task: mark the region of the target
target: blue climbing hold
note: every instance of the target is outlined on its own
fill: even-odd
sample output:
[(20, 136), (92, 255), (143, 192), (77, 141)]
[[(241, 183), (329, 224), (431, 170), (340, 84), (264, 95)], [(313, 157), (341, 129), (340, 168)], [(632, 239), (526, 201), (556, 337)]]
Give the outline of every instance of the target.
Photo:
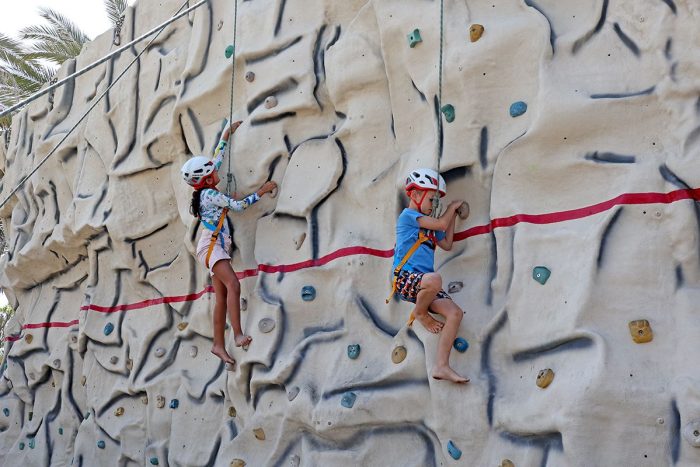
[(104, 449), (106, 445), (105, 442), (106, 441), (100, 440), (97, 443), (97, 447), (100, 449)]
[(315, 299), (316, 295), (316, 291), (314, 287), (312, 286), (304, 286), (302, 289), (301, 294), (301, 298), (305, 301), (312, 301)]
[(419, 29), (415, 28), (410, 34), (408, 34), (409, 47), (414, 48), (418, 43), (422, 42), (422, 40)]
[(350, 359), (356, 359), (359, 357), (360, 351), (360, 345), (358, 344), (352, 344), (347, 346), (347, 354)]
[(149, 460), (150, 464), (153, 465), (159, 465), (159, 462), (157, 457), (151, 457)]
[(510, 109), (510, 116), (513, 117), (517, 117), (523, 114), (527, 111), (527, 104), (522, 101), (518, 101), (511, 104)]
[(533, 273), (532, 275), (533, 279), (543, 285), (546, 283), (552, 272), (547, 268), (543, 266), (538, 266), (533, 269)]
[(462, 353), (466, 352), (469, 346), (468, 341), (465, 339), (461, 337), (457, 337), (454, 341), (453, 345), (455, 349), (461, 353)]
[(103, 333), (104, 331), (104, 335), (109, 335), (113, 332), (114, 328), (114, 327), (113, 323), (108, 323), (104, 326)]
[(7, 418), (10, 414), (10, 412), (9, 408), (5, 408), (3, 409), (3, 413)]
[(341, 405), (344, 407), (348, 408), (352, 408), (357, 397), (355, 393), (351, 392), (346, 392), (342, 397), (341, 401)]
[(179, 406), (179, 400), (177, 399), (172, 399), (170, 402), (169, 407), (172, 409), (177, 409)]
[(228, 60), (229, 59), (233, 56), (235, 50), (233, 45), (229, 45), (225, 50), (225, 56)]
[(455, 118), (455, 110), (454, 106), (450, 104), (445, 104), (447, 105), (442, 106), (441, 110), (445, 117), (445, 120), (449, 123), (453, 122)]
[(447, 448), (448, 452), (452, 458), (456, 460), (460, 459), (462, 452), (459, 448), (456, 447), (452, 440), (448, 441)]

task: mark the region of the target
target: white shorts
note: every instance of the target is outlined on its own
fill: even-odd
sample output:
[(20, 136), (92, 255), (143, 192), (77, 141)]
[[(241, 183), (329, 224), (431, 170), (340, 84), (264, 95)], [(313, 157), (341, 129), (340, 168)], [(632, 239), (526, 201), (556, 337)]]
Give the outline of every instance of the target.
[[(214, 276), (213, 268), (216, 263), (221, 260), (231, 261), (230, 255), (232, 244), (232, 240), (229, 235), (221, 233), (218, 238), (212, 252), (209, 262), (209, 271), (211, 276)], [(197, 244), (196, 255), (200, 263), (206, 267), (206, 257), (210, 245), (213, 232), (208, 229), (204, 229)], [(221, 242), (223, 238), (224, 244), (223, 249)]]

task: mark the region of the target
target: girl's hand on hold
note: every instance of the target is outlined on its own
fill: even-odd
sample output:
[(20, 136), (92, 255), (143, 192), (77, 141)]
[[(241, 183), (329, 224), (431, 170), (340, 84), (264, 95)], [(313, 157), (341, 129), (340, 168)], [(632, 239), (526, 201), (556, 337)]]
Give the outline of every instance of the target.
[(243, 122), (239, 120), (232, 123), (231, 124), (229, 130), (230, 134), (232, 134), (236, 132), (236, 131), (242, 123)]
[(277, 189), (277, 184), (273, 181), (267, 181), (258, 191), (258, 196), (262, 196), (266, 193), (272, 192), (273, 191)]

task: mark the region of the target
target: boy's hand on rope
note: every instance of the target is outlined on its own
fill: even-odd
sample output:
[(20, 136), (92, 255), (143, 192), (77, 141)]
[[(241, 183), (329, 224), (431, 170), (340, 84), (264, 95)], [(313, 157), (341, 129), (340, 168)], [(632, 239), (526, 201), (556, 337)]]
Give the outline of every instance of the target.
[(272, 192), (277, 189), (277, 185), (276, 182), (272, 181), (267, 181), (257, 192), (257, 194), (262, 197), (264, 194)]

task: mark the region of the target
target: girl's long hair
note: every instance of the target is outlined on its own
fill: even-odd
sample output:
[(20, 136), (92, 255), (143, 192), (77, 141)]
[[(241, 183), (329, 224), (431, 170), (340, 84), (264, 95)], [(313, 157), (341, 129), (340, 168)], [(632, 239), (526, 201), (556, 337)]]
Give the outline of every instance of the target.
[(201, 189), (194, 191), (192, 197), (190, 208), (190, 212), (195, 218), (199, 218), (200, 216), (200, 205)]

